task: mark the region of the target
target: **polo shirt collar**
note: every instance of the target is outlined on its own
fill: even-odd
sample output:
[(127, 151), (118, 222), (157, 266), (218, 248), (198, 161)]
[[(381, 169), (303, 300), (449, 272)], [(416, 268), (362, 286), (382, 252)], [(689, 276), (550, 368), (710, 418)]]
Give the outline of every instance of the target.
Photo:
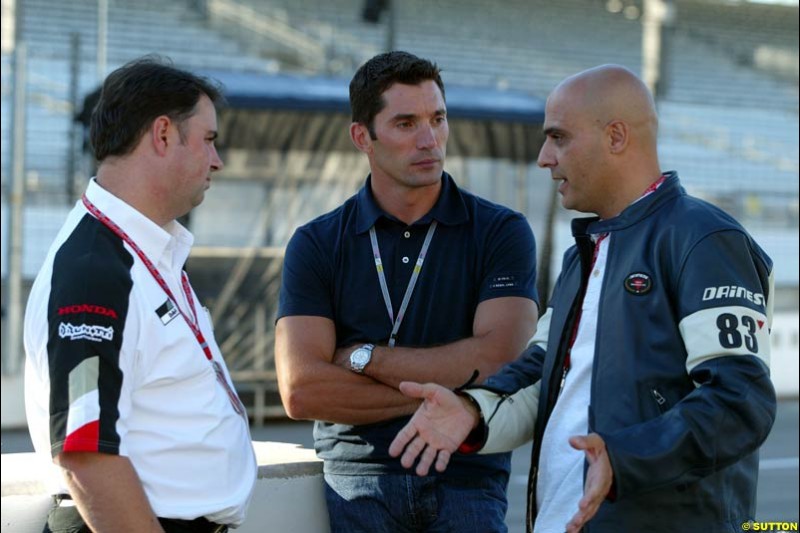
[[(442, 186), (439, 197), (431, 210), (414, 224), (428, 224), (433, 220), (437, 220), (441, 224), (454, 226), (467, 222), (470, 217), (462, 193), (448, 173), (442, 172)], [(357, 211), (356, 216), (356, 234), (367, 232), (381, 217), (397, 221), (395, 217), (383, 211), (376, 201), (372, 192), (370, 174), (367, 178), (365, 185), (359, 191), (356, 196)]]
[(95, 206), (122, 229), (155, 265), (161, 263), (173, 268), (181, 269), (188, 258), (194, 237), (188, 230), (176, 221), (172, 221), (164, 227), (159, 226), (130, 205), (107, 191), (92, 178), (86, 190), (86, 196)]

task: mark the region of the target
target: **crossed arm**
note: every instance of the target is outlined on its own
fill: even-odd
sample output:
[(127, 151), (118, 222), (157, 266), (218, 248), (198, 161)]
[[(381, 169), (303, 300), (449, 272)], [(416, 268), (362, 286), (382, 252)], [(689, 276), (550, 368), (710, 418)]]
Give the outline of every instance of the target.
[(445, 345), (428, 348), (377, 347), (364, 375), (355, 374), (348, 369), (348, 358), (353, 346), (336, 350), (335, 326), (332, 320), (323, 317), (301, 316), (283, 317), (277, 322), (275, 352), (279, 386), (284, 407), (291, 418), (312, 419), (349, 424), (366, 424), (412, 414), (419, 404), (419, 399), (406, 397), (397, 388), (401, 381), (430, 381), (453, 387), (465, 382), (476, 368), (483, 379), (518, 355), (534, 332), (537, 317), (536, 304), (530, 299), (518, 297), (503, 297), (484, 301), (477, 308), (473, 325), (473, 336)]

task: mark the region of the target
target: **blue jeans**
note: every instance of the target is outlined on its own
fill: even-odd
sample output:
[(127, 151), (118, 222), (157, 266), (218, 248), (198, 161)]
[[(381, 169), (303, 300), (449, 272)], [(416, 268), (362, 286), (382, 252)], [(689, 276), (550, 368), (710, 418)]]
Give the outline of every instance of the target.
[(448, 476), (384, 475), (341, 475), (325, 474), (326, 486), (325, 490), (331, 529), (331, 533), (414, 533), (418, 532), (437, 533), (506, 533), (505, 516), (507, 509), (506, 491), (509, 475), (503, 471), (491, 474), (483, 474), (474, 478), (453, 478)]

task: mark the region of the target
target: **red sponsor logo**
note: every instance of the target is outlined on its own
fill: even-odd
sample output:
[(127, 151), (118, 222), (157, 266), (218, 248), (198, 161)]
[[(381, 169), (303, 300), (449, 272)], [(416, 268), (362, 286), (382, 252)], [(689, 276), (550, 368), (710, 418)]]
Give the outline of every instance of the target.
[(58, 313), (60, 315), (89, 313), (92, 314), (96, 314), (109, 317), (114, 319), (118, 318), (117, 313), (112, 309), (98, 305), (88, 304), (77, 304), (59, 308)]

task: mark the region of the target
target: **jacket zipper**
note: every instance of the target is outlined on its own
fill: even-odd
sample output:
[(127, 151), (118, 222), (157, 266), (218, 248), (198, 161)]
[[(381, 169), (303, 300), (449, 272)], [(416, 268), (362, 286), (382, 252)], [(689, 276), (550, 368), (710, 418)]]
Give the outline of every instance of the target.
[(658, 406), (659, 412), (664, 413), (665, 411), (666, 399), (656, 388), (651, 389), (651, 393)]

